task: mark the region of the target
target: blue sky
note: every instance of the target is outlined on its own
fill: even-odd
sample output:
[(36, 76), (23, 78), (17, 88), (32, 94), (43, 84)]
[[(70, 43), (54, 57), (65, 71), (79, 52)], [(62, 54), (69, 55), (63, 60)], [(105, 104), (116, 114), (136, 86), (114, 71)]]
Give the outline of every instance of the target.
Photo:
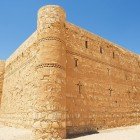
[(21, 44), (36, 30), (37, 11), (41, 6), (49, 4), (55, 4), (59, 5), (63, 7), (67, 13), (67, 20), (75, 24), (92, 32), (101, 36), (130, 50), (140, 55), (140, 0), (0, 0), (0, 59), (7, 59), (16, 49)]

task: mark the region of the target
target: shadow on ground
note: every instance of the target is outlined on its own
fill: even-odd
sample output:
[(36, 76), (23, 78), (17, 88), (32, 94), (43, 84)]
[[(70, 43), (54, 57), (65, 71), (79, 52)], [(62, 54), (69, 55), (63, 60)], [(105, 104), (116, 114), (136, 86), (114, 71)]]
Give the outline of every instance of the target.
[(71, 139), (80, 137), (94, 134), (98, 134), (100, 132), (96, 131), (93, 131), (89, 132), (82, 133), (74, 134), (67, 134), (66, 140), (67, 139)]

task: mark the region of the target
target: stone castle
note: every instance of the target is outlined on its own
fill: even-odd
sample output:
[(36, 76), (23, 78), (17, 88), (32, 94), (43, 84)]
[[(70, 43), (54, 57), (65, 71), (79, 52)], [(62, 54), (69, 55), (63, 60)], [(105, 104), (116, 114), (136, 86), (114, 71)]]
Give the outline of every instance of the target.
[(37, 29), (12, 55), (5, 61), (0, 61), (0, 123), (8, 126), (20, 128), (27, 128), (32, 130), (34, 140), (59, 140), (77, 134), (94, 132), (103, 129), (122, 126), (126, 126), (140, 123), (140, 56), (132, 53), (100, 37), (78, 27), (66, 21), (66, 16), (65, 12), (60, 6), (49, 5), (41, 8), (38, 14)]

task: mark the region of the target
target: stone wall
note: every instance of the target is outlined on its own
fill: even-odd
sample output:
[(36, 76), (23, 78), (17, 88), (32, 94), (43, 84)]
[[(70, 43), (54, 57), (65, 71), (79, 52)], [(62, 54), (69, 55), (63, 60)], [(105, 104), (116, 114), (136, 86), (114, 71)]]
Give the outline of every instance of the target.
[(75, 134), (76, 133), (91, 132), (95, 131), (99, 129), (104, 129), (114, 127), (130, 125), (136, 124), (140, 123), (140, 64), (139, 66), (140, 61), (139, 56), (132, 53), (96, 35), (92, 34), (69, 23), (66, 24), (67, 48), (67, 64), (66, 68), (67, 82), (66, 100), (67, 116), (67, 135)]
[(1, 109), (0, 122), (6, 125), (11, 126), (18, 127), (31, 128), (33, 123), (33, 108), (34, 98), (35, 82), (35, 78), (36, 78), (34, 74), (35, 72), (36, 54), (38, 50), (37, 51), (36, 44), (36, 33), (34, 33), (30, 38), (25, 41), (13, 55), (6, 61), (5, 68), (4, 81), (2, 97), (1, 104)]
[(38, 60), (37, 62), (38, 84), (38, 93), (35, 106), (35, 112), (37, 116), (34, 123), (33, 128), (34, 126), (34, 135), (35, 139), (44, 139), (48, 140), (55, 139), (61, 139), (66, 137), (66, 82), (66, 55), (65, 36), (65, 32), (64, 28), (65, 22), (65, 13), (63, 9), (58, 6), (45, 6), (39, 10), (38, 19), (38, 26), (37, 30), (38, 36), (37, 34), (39, 52), (37, 56)]
[(1, 106), (1, 100), (3, 87), (4, 73), (5, 66), (5, 62), (4, 61), (0, 61), (0, 108)]
[[(0, 122), (8, 126), (30, 128), (33, 130), (33, 135), (35, 140), (61, 139), (74, 134), (94, 132), (100, 129), (136, 124), (140, 123), (140, 56), (132, 53), (96, 35), (90, 33), (66, 21), (66, 15), (63, 9), (58, 6), (49, 6), (51, 5), (40, 8), (38, 15), (37, 30), (7, 59), (4, 67), (4, 62), (0, 62), (0, 74), (4, 74), (4, 83), (3, 80), (3, 75), (1, 75), (0, 88), (1, 107), (0, 112)], [(2, 99), (1, 96), (1, 90), (2, 92)]]

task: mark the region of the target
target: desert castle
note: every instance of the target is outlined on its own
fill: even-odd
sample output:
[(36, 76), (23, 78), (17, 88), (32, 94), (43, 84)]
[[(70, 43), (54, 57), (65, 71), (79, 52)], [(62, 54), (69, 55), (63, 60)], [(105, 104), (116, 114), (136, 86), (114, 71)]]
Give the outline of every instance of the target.
[(132, 53), (96, 35), (90, 33), (66, 21), (66, 16), (65, 12), (60, 6), (49, 5), (43, 7), (39, 10), (37, 24), (37, 29), (12, 55), (5, 61), (0, 61), (0, 123), (8, 126), (20, 128), (20, 127), (32, 129), (34, 140), (58, 140), (71, 135), (94, 132), (103, 129), (115, 127), (131, 125), (140, 123), (140, 56)]

